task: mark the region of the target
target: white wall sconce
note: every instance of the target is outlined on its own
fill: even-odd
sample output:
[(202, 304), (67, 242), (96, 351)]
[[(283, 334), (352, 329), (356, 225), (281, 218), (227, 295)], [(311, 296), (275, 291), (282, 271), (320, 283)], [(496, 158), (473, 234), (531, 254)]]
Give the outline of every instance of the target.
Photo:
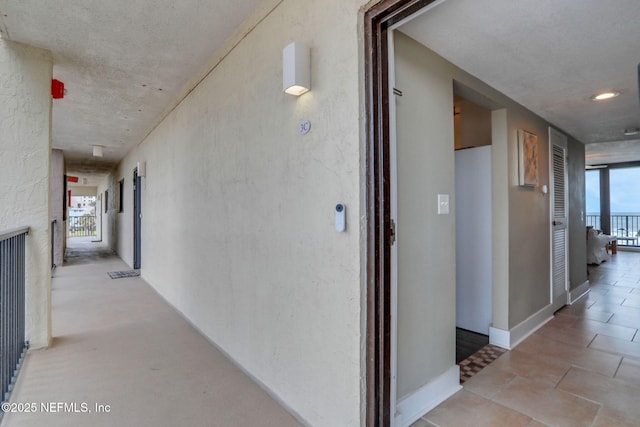
[(137, 162), (137, 175), (140, 177), (146, 177), (146, 161), (141, 161)]
[(94, 145), (93, 148), (93, 156), (96, 157), (103, 157), (103, 147), (98, 145)]
[(296, 96), (299, 96), (309, 91), (311, 87), (310, 66), (310, 50), (306, 45), (294, 42), (283, 48), (283, 89), (285, 93)]

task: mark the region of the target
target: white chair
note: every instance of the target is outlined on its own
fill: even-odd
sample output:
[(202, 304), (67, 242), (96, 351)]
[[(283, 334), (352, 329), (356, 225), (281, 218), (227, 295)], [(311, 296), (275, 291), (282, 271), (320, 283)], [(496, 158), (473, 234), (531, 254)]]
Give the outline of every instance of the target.
[(600, 233), (591, 227), (587, 227), (587, 264), (599, 264), (610, 259), (610, 256), (607, 252), (606, 245), (616, 238), (614, 237)]

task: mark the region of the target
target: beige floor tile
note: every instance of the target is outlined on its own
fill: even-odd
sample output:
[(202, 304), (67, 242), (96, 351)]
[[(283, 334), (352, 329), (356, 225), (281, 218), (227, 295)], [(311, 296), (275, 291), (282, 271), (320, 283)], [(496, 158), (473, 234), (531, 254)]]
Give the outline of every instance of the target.
[(572, 364), (604, 374), (613, 377), (620, 363), (622, 357), (587, 348), (582, 348), (568, 344), (556, 341), (538, 334), (534, 334), (514, 349), (540, 357), (551, 358), (561, 362)]
[(616, 308), (613, 316), (609, 320), (607, 323), (614, 325), (624, 326), (626, 327), (638, 329), (640, 328), (640, 308), (636, 308), (625, 306), (620, 306)]
[(613, 289), (611, 289), (605, 294), (597, 294), (589, 295), (588, 301), (592, 303), (597, 303), (618, 305), (622, 304), (622, 303), (627, 296), (631, 295), (631, 289), (618, 289), (615, 287), (609, 287)]
[(601, 404), (606, 407), (624, 414), (627, 419), (640, 419), (640, 406), (639, 404), (640, 388), (634, 386), (621, 380), (609, 377), (593, 372), (576, 368), (572, 368), (558, 385), (558, 389), (566, 391)]
[(600, 283), (589, 286), (593, 291), (597, 291), (597, 295), (595, 295), (595, 299), (598, 295), (602, 295), (602, 291), (608, 291), (604, 294), (610, 293), (619, 296), (623, 296), (631, 294), (635, 288), (631, 287), (617, 286), (607, 283)]
[(600, 406), (596, 403), (553, 388), (538, 382), (531, 381), (523, 378), (517, 378), (504, 390), (495, 396), (494, 401), (523, 413), (535, 419), (550, 425), (559, 427), (590, 426), (595, 418)]
[(593, 342), (590, 344), (589, 348), (622, 355), (623, 356), (627, 356), (635, 358), (640, 358), (640, 343), (604, 335), (597, 335)]
[(572, 304), (565, 307), (583, 306), (588, 308), (594, 303), (595, 303), (598, 298), (606, 294), (608, 292), (604, 291), (600, 293), (596, 292), (590, 288), (590, 292), (583, 296)]
[(614, 283), (619, 279), (610, 279), (602, 275), (594, 277), (589, 276), (590, 287), (605, 285), (603, 286), (614, 286)]
[(609, 408), (603, 405), (600, 410), (592, 427), (638, 427), (638, 420), (631, 418), (626, 414)]
[[(496, 394), (510, 383), (516, 376), (512, 373), (501, 370), (494, 366), (495, 360), (492, 364), (486, 367), (463, 384), (465, 389), (479, 395), (490, 399)], [(511, 352), (509, 352), (502, 355), (499, 359), (503, 358)]]
[(544, 327), (539, 329), (536, 333), (544, 336), (564, 343), (586, 348), (596, 336), (597, 333), (585, 331), (578, 331), (573, 329), (561, 328), (545, 325)]
[(531, 418), (523, 414), (465, 390), (462, 390), (427, 414), (423, 418), (440, 427), (451, 427), (468, 426), (481, 427), (510, 426), (514, 427), (521, 426), (526, 426), (530, 423)]
[(640, 285), (637, 281), (632, 278), (623, 278), (615, 282), (614, 286), (628, 287), (635, 288), (639, 288), (640, 286)]
[(611, 312), (615, 314), (622, 313), (632, 315), (636, 314), (640, 314), (640, 308), (636, 308), (627, 306), (612, 304), (608, 304), (597, 302), (589, 308), (595, 310)]
[(435, 426), (429, 422), (421, 418), (412, 424), (410, 427), (437, 427)]
[(636, 315), (637, 314), (631, 314), (624, 312), (616, 313), (609, 319), (608, 323), (613, 325), (617, 325), (635, 328), (637, 329), (640, 328), (640, 313)]
[(536, 354), (520, 351), (519, 347), (514, 350), (503, 354), (500, 358), (493, 362), (491, 366), (500, 370), (511, 373), (518, 376), (528, 378), (535, 381), (540, 381), (545, 383), (550, 386), (555, 386), (571, 367), (571, 363), (554, 358), (545, 357), (544, 355)]
[(623, 380), (636, 386), (640, 387), (640, 361), (629, 358), (623, 358), (622, 362), (616, 373), (615, 378)]
[(611, 317), (613, 314), (613, 312), (608, 312), (601, 310), (592, 310), (584, 305), (572, 305), (564, 308), (560, 313), (565, 316), (571, 316), (573, 317), (594, 320), (606, 323)]
[[(591, 296), (604, 295), (606, 294), (608, 290), (601, 285), (593, 283), (591, 283), (590, 286), (589, 290), (589, 294), (586, 296)], [(609, 286), (614, 287), (611, 285), (606, 285)]]
[(623, 339), (632, 340), (636, 332), (636, 328), (632, 328), (586, 319), (578, 319), (572, 326), (572, 328), (577, 329), (581, 331), (594, 333)]
[(567, 328), (571, 326), (575, 323), (577, 319), (573, 316), (564, 315), (562, 310), (553, 315), (555, 316), (548, 322), (547, 322), (545, 326), (548, 326), (562, 328)]
[(622, 305), (626, 307), (631, 307), (640, 308), (640, 295), (632, 294), (628, 295), (630, 296), (626, 296), (624, 301)]

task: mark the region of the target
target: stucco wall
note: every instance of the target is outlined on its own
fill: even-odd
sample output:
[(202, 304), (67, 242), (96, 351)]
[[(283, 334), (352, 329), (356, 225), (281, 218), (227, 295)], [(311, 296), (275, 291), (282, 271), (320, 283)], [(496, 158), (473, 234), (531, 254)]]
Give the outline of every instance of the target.
[[(147, 176), (142, 181), (142, 277), (221, 349), (310, 425), (361, 426), (363, 386), (363, 282), (361, 278), (361, 160), (361, 118), (359, 71), (359, 7), (363, 1), (337, 1), (285, 0), (266, 16), (252, 18), (258, 25), (244, 36), (205, 79), (122, 162), (113, 179), (126, 178), (124, 211), (118, 223), (117, 249), (125, 261), (132, 264), (132, 172), (137, 161), (146, 160)], [(297, 98), (282, 93), (282, 49), (293, 40), (311, 46), (312, 92)], [(334, 207), (339, 201), (347, 205), (347, 232), (338, 234), (335, 229)], [(298, 135), (298, 123), (305, 118), (311, 122), (311, 133)]]
[[(125, 170), (121, 167), (114, 177), (114, 183), (124, 179), (123, 192), (123, 207), (122, 212), (112, 212), (111, 216), (114, 220), (119, 231), (117, 239), (113, 243), (112, 247), (120, 256), (124, 260), (131, 266), (133, 266), (133, 196), (134, 192), (133, 187), (133, 172), (136, 167), (135, 160), (133, 166)], [(141, 191), (145, 194), (145, 187), (146, 181), (142, 179)]]
[(30, 341), (31, 349), (48, 346), (51, 335), (50, 305), (50, 209), (51, 103), (52, 58), (49, 52), (0, 39), (0, 166), (0, 231), (25, 226), (31, 227), (31, 231), (26, 240), (26, 338)]
[[(100, 233), (97, 237), (105, 244), (118, 253), (117, 242), (118, 231), (116, 224), (117, 213), (115, 211), (116, 188), (114, 175), (110, 172), (101, 179), (97, 186), (96, 219), (99, 224), (100, 229)], [(108, 191), (108, 201), (105, 195), (105, 191)]]
[(96, 205), (96, 222), (98, 233), (97, 238), (109, 247), (109, 240), (107, 234), (109, 231), (104, 211), (104, 192), (106, 184), (106, 177), (99, 181), (97, 186)]
[(64, 211), (66, 204), (66, 196), (64, 193), (64, 175), (65, 171), (64, 160), (64, 155), (62, 150), (52, 150), (51, 159), (51, 172), (50, 191), (51, 221), (56, 221), (52, 225), (54, 230), (53, 251), (53, 263), (57, 266), (62, 266), (64, 253), (65, 233)]

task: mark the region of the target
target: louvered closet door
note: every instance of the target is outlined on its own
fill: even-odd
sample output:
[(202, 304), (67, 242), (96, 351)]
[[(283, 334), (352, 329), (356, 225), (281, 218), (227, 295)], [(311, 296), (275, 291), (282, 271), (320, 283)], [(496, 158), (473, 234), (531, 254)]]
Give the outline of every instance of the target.
[(551, 202), (552, 218), (552, 303), (555, 309), (559, 309), (567, 303), (568, 266), (568, 222), (566, 158), (567, 142), (566, 136), (551, 128), (549, 132), (552, 151), (552, 198)]

